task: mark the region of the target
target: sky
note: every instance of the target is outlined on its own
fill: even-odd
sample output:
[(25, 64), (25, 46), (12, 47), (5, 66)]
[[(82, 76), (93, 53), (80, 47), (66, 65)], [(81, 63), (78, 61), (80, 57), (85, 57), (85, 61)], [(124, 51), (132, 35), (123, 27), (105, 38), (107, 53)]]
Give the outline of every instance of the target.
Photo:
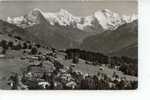
[(34, 0), (30, 1), (28, 0), (24, 1), (18, 0), (9, 0), (5, 1), (0, 0), (0, 19), (4, 19), (8, 17), (12, 17), (25, 15), (26, 14), (30, 11), (35, 8), (38, 8), (45, 12), (58, 12), (61, 8), (65, 9), (71, 13), (76, 16), (86, 16), (91, 15), (96, 11), (103, 9), (108, 9), (114, 12), (116, 12), (122, 14), (128, 15), (137, 14), (137, 1), (135, 0), (116, 0), (118, 1), (112, 0), (107, 0), (103, 1), (101, 0), (97, 1), (91, 0), (87, 1), (83, 0), (82, 1), (80, 0), (76, 1), (74, 0), (70, 1), (64, 0), (50, 0), (44, 1)]

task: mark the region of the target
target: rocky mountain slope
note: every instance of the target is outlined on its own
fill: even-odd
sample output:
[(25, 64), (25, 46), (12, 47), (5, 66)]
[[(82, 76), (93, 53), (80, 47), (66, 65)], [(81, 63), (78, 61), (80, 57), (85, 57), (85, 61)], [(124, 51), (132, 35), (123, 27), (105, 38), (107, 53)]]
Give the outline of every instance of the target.
[[(101, 52), (106, 54), (110, 54), (117, 53), (117, 51), (120, 52), (124, 52), (124, 50), (129, 51), (131, 51), (128, 49), (130, 49), (134, 50), (133, 55), (137, 55), (137, 45), (138, 33), (137, 35), (138, 31), (138, 27), (137, 20), (129, 24), (125, 24), (121, 26), (117, 29), (113, 31), (107, 31), (103, 33), (97, 35), (91, 36), (87, 38), (83, 41), (83, 44), (81, 44), (81, 48), (84, 49), (97, 52)], [(127, 51), (125, 54), (129, 55)], [(129, 47), (131, 48), (128, 48)], [(121, 53), (120, 54), (121, 56)]]

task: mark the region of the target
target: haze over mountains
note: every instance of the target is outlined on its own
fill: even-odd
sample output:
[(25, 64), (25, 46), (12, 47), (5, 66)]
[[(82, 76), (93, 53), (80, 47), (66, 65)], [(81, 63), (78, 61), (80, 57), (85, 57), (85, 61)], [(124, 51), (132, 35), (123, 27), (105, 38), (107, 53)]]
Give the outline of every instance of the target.
[[(134, 47), (137, 47), (137, 31), (138, 27), (137, 22), (137, 15), (130, 16), (122, 15), (119, 14), (111, 11), (107, 9), (99, 10), (92, 15), (91, 15), (84, 17), (78, 16), (74, 16), (66, 10), (62, 9), (58, 12), (53, 13), (51, 12), (44, 12), (37, 8), (31, 11), (25, 15), (18, 17), (16, 17), (12, 18), (8, 17), (6, 22), (4, 23), (9, 22), (6, 24), (10, 24), (12, 25), (7, 25), (7, 27), (3, 28), (0, 27), (0, 32), (4, 31), (4, 29), (9, 28), (13, 30), (12, 26), (15, 27), (19, 28), (19, 29), (24, 31), (24, 34), (21, 33), (16, 30), (14, 30), (18, 32), (15, 33), (21, 34), (28, 39), (35, 41), (42, 44), (60, 49), (69, 48), (77, 48), (84, 49), (96, 52), (100, 52), (108, 54), (112, 54), (113, 53), (117, 55), (124, 54), (126, 54), (131, 51), (132, 51), (133, 49), (133, 53), (137, 53), (135, 48)], [(124, 49), (127, 53), (121, 53)], [(133, 46), (132, 50), (130, 50), (132, 47)], [(0, 22), (3, 23), (3, 21)]]

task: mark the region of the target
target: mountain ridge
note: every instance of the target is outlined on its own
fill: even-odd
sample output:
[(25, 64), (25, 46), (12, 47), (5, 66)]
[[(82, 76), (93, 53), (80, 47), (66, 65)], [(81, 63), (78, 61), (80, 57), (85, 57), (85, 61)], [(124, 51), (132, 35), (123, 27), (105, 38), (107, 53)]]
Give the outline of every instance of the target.
[(12, 18), (8, 17), (7, 20), (10, 23), (16, 24), (16, 25), (24, 28), (25, 27), (33, 26), (35, 24), (39, 24), (41, 21), (40, 22), (38, 18), (41, 14), (49, 24), (52, 25), (58, 24), (62, 26), (72, 26), (74, 28), (78, 28), (78, 29), (86, 31), (87, 27), (91, 27), (95, 26), (94, 21), (97, 21), (97, 23), (99, 26), (99, 28), (102, 28), (104, 30), (113, 30), (117, 28), (121, 25), (127, 23), (129, 23), (137, 19), (137, 17), (134, 13), (132, 16), (122, 15), (119, 14), (115, 12), (109, 11), (111, 10), (105, 9), (99, 10), (93, 13), (93, 15), (85, 16), (87, 17), (75, 16), (71, 14), (71, 13), (64, 9), (60, 9), (60, 11), (58, 12), (44, 12), (41, 10), (37, 8), (34, 9), (29, 12), (29, 13), (24, 16), (16, 17)]

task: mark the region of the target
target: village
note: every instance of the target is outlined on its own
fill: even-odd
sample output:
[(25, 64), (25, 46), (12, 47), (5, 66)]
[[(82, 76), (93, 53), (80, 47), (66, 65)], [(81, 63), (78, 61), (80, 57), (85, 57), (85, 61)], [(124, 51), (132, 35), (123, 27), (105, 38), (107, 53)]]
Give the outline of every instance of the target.
[[(111, 64), (107, 56), (100, 54), (89, 52), (84, 51), (76, 49), (60, 50), (58, 50), (54, 48), (45, 47), (30, 41), (24, 41), (18, 36), (12, 36), (8, 35), (8, 40), (1, 39), (0, 43), (1, 51), (0, 57), (0, 61), (4, 59), (18, 59), (15, 61), (19, 61), (27, 63), (23, 68), (18, 68), (21, 69), (17, 72), (9, 73), (7, 77), (6, 78), (7, 82), (5, 82), (5, 86), (7, 84), (10, 90), (16, 90), (70, 90), (74, 89), (77, 90), (81, 89), (90, 90), (109, 90), (114, 89), (112, 90), (129, 89), (136, 89), (137, 87), (137, 75), (136, 70), (131, 69), (136, 67), (138, 67), (133, 64), (136, 64), (134, 60), (126, 59), (130, 63), (125, 63), (124, 66), (119, 63), (115, 61), (111, 61)], [(112, 57), (113, 59), (117, 59), (118, 58)], [(134, 67), (131, 66), (136, 66)]]

